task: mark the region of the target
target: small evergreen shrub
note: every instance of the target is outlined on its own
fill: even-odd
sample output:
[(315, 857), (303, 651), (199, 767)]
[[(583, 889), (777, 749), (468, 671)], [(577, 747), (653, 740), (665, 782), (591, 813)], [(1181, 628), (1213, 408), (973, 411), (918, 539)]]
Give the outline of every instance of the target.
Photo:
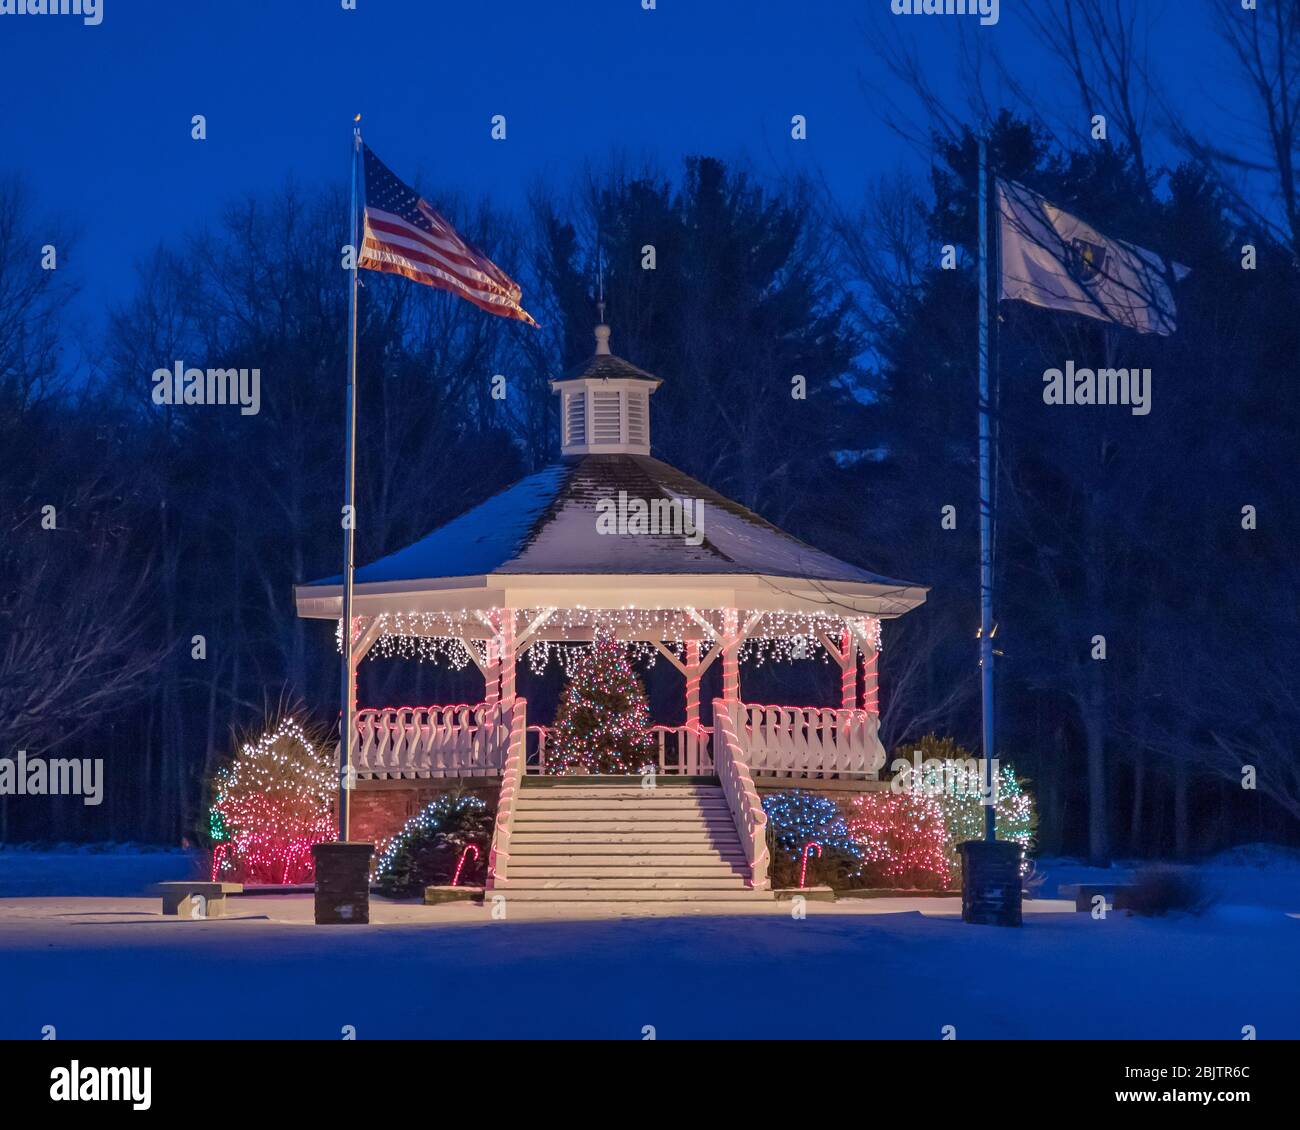
[(482, 886), (486, 877), (488, 856), (492, 834), (492, 815), (482, 799), (467, 793), (457, 792), (442, 795), (434, 799), (389, 842), (377, 863), (374, 879), (382, 894), (391, 898), (419, 897), (427, 885), (449, 885), (466, 846), (473, 845), (479, 852), (476, 860), (472, 852), (467, 856), (458, 881), (459, 886)]
[(805, 885), (847, 886), (860, 867), (859, 852), (839, 807), (833, 799), (804, 790), (795, 789), (764, 795), (761, 801), (768, 816), (771, 853), (771, 877), (774, 888), (798, 888), (804, 850), (811, 841), (820, 844), (821, 854), (809, 851)]

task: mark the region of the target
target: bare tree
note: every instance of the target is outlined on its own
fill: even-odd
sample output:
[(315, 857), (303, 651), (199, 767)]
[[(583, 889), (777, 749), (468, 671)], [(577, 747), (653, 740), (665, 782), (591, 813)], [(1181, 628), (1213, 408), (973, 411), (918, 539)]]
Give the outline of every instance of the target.
[(25, 407), (54, 392), (62, 375), (59, 362), (62, 343), (62, 313), (77, 290), (67, 271), (58, 269), (72, 248), (72, 238), (63, 225), (36, 217), (28, 188), (15, 174), (0, 179), (0, 390), (18, 408)]
[[(1144, 138), (1152, 99), (1149, 47), (1151, 28), (1163, 6), (1144, 0), (1041, 0), (1024, 8), (1024, 15), (1038, 38), (1061, 63), (1072, 78), (1085, 117), (1070, 134), (1086, 136), (1091, 115), (1105, 115), (1108, 130), (1129, 150), (1139, 182), (1150, 192), (1151, 179)], [(1034, 106), (1035, 100), (1026, 96), (1023, 105)]]
[(1201, 136), (1174, 110), (1166, 109), (1177, 140), (1186, 152), (1218, 173), (1220, 185), (1242, 219), (1287, 247), (1300, 259), (1300, 187), (1297, 183), (1297, 161), (1300, 156), (1300, 0), (1278, 0), (1246, 12), (1237, 0), (1207, 0), (1221, 42), (1226, 48), (1257, 117), (1243, 120), (1238, 106), (1224, 112), (1225, 119), (1242, 123), (1244, 135), (1219, 143)]

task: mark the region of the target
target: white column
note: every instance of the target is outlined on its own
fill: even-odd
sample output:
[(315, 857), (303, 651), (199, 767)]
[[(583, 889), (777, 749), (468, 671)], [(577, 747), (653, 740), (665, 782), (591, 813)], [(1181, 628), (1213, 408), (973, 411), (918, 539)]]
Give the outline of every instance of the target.
[(685, 747), (688, 752), (688, 773), (699, 773), (699, 742), (698, 733), (700, 713), (700, 646), (698, 641), (690, 640), (685, 642), (685, 722), (688, 732), (685, 738)]
[(515, 614), (514, 609), (502, 609), (499, 614), (500, 668), (500, 701), (503, 707), (512, 707), (516, 694)]
[(739, 665), (739, 652), (742, 641), (740, 636), (739, 613), (737, 609), (725, 609), (723, 615), (723, 633), (724, 649), (722, 655), (722, 697), (729, 701), (740, 701)]
[(485, 680), (485, 693), (484, 702), (489, 706), (497, 704), (500, 700), (501, 663), (498, 644), (496, 640), (491, 638), (486, 642), (487, 660), (483, 673)]
[(878, 675), (879, 651), (873, 647), (869, 647), (864, 653), (863, 704), (865, 710), (870, 714), (879, 715), (879, 696)]
[(841, 703), (842, 709), (855, 709), (857, 705), (857, 669), (858, 653), (856, 640), (851, 632), (846, 629), (841, 635)]

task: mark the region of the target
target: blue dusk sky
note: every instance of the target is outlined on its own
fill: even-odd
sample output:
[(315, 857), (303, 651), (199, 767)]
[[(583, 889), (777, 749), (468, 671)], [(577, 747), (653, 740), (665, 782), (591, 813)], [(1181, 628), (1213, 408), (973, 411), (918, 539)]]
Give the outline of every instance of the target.
[[(1070, 81), (1041, 51), (1026, 26), (1021, 0), (1002, 0), (998, 24), (983, 28), (971, 17), (894, 16), (887, 0), (660, 0), (651, 12), (638, 0), (500, 0), (492, 5), (444, 0), (357, 0), (355, 11), (334, 0), (102, 0), (102, 23), (90, 27), (74, 16), (0, 15), (0, 95), (4, 108), (2, 172), (20, 172), (46, 214), (72, 219), (80, 233), (74, 254), (60, 264), (83, 285), (81, 324), (99, 329), (106, 306), (130, 292), (133, 262), (155, 246), (215, 219), (226, 200), (279, 187), (290, 177), (303, 186), (346, 183), (350, 116), (363, 112), (366, 139), (392, 169), (434, 197), (445, 190), (517, 205), (538, 177), (563, 185), (588, 160), (601, 160), (616, 150), (676, 172), (684, 155), (709, 154), (747, 162), (761, 178), (811, 171), (846, 203), (878, 176), (903, 167), (925, 176), (917, 154), (891, 127), (888, 108), (863, 83), (889, 84), (868, 45), (873, 26), (918, 44), (935, 88), (957, 108), (965, 101), (958, 66), (961, 36), (993, 43), (1043, 103), (1074, 110)], [(1227, 69), (1200, 4), (1152, 2), (1152, 28), (1163, 73), (1192, 116), (1218, 112), (1197, 103), (1212, 71)], [(792, 114), (807, 116), (809, 140), (797, 144), (789, 137)], [(508, 140), (489, 137), (492, 114), (507, 115)], [(207, 141), (190, 139), (193, 114), (207, 115)]]

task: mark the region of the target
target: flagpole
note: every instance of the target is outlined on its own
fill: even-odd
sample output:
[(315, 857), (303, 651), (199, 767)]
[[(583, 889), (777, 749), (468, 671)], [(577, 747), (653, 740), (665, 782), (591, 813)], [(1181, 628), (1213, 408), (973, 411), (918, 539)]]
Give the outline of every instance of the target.
[(342, 624), (343, 652), (338, 831), (339, 840), (345, 842), (350, 840), (350, 799), (353, 771), (354, 720), (356, 703), (356, 689), (353, 658), (353, 601), (355, 529), (357, 332), (358, 310), (358, 181), (361, 146), (360, 114), (354, 120), (351, 177), (350, 242), (352, 257), (349, 285), (348, 354), (346, 390), (345, 441), (346, 448)]
[(979, 465), (981, 622), (979, 640), (982, 717), (982, 749), (985, 774), (985, 840), (991, 842), (996, 839), (995, 780), (993, 771), (994, 745), (993, 617), (992, 504), (992, 432), (990, 412), (990, 293), (988, 167), (986, 135), (981, 135), (979, 143), (979, 312)]

